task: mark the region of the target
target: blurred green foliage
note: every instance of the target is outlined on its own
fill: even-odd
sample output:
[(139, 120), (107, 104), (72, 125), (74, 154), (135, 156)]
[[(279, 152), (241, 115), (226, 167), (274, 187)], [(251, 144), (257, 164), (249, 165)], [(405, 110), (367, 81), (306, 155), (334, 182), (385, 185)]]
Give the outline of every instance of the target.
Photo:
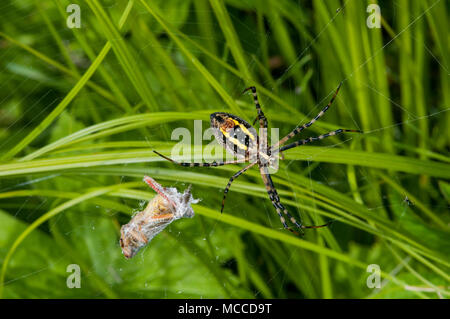
[[(376, 1), (177, 0), (151, 1), (100, 0), (70, 1), (6, 0), (0, 6), (0, 292), (4, 298), (428, 298), (449, 298), (450, 237), (449, 232), (450, 167), (449, 148), (450, 99), (449, 80), (448, 2), (438, 0), (404, 1), (379, 1), (382, 28), (367, 27), (367, 5)], [(152, 154), (152, 148), (170, 155), (172, 129), (185, 126), (193, 132), (193, 120), (201, 119), (206, 130), (210, 112), (227, 111), (251, 121), (256, 116), (251, 96), (239, 94), (246, 86), (255, 85), (271, 127), (280, 128), (281, 136), (317, 114), (342, 80), (342, 88), (330, 111), (301, 136), (312, 136), (342, 127), (366, 131), (363, 135), (348, 134), (290, 150), (273, 178), (283, 202), (295, 216), (301, 216), (305, 224), (319, 224), (329, 219), (337, 219), (330, 228), (308, 231), (302, 239), (284, 231), (263, 187), (257, 168), (234, 181), (223, 215), (219, 211), (224, 186), (239, 166), (212, 168), (178, 168)], [(181, 191), (192, 183), (194, 196), (203, 200), (195, 207), (196, 217), (173, 223), (132, 260), (124, 260), (118, 242), (120, 227), (155, 194), (141, 180), (144, 175), (150, 175), (163, 185), (176, 187)], [(66, 8), (71, 2), (81, 5), (81, 28), (68, 29)], [(382, 272), (382, 289), (371, 289), (366, 285), (369, 264), (378, 264)], [(66, 284), (69, 263), (81, 266), (81, 289), (69, 289)]]

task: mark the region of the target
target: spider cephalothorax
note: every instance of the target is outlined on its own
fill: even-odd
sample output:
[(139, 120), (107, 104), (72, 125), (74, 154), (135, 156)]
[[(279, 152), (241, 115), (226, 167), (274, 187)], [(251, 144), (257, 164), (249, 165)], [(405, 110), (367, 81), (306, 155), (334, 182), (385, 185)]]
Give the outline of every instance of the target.
[(231, 177), (224, 191), (221, 212), (223, 211), (226, 197), (232, 182), (239, 176), (255, 165), (259, 166), (260, 172), (268, 194), (284, 227), (285, 228), (295, 233), (288, 225), (287, 220), (294, 225), (300, 230), (307, 228), (317, 228), (329, 225), (329, 223), (317, 226), (306, 226), (292, 216), (282, 204), (274, 185), (269, 172), (269, 167), (275, 166), (278, 162), (278, 155), (283, 151), (331, 136), (346, 132), (352, 132), (363, 133), (358, 130), (352, 130), (340, 129), (318, 136), (300, 140), (284, 146), (282, 145), (318, 120), (326, 112), (333, 102), (339, 90), (341, 85), (339, 85), (330, 102), (319, 112), (317, 116), (304, 125), (297, 127), (279, 141), (273, 145), (268, 144), (267, 130), (268, 124), (267, 120), (260, 106), (255, 87), (248, 87), (244, 92), (251, 90), (257, 112), (257, 117), (254, 121), (259, 120), (259, 124), (260, 130), (258, 135), (255, 128), (244, 120), (232, 114), (221, 112), (212, 113), (210, 116), (211, 126), (214, 131), (215, 139), (229, 152), (236, 156), (237, 160), (207, 163), (179, 163), (155, 151), (154, 152), (165, 159), (183, 166), (200, 166), (205, 167), (218, 166), (248, 162), (250, 163)]

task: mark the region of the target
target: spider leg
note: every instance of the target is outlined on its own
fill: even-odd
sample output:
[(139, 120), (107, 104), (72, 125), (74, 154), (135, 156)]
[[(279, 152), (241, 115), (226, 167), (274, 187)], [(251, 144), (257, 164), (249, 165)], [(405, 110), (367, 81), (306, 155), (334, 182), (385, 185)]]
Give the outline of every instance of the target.
[(249, 160), (246, 158), (230, 161), (221, 162), (203, 163), (196, 163), (178, 162), (166, 156), (165, 156), (154, 150), (153, 151), (154, 153), (167, 160), (178, 165), (188, 167), (213, 167), (226, 165), (233, 164), (243, 163)]
[[(281, 203), (279, 197), (272, 180), (270, 175), (268, 171), (264, 172), (263, 171), (265, 167), (260, 167), (261, 175), (264, 183), (266, 187), (267, 192), (272, 203), (275, 208), (277, 213), (284, 228), (297, 235), (304, 235), (303, 231), (301, 230), (301, 226), (289, 213), (284, 207)], [(285, 218), (282, 213), (282, 212), (299, 228), (301, 232), (300, 234), (294, 230), (290, 227), (288, 225)]]
[(342, 84), (342, 81), (337, 88), (333, 96), (327, 105), (311, 120), (307, 123), (299, 127), (297, 127), (277, 143), (272, 146), (272, 150), (282, 145), (288, 140), (292, 138), (303, 130), (309, 127), (321, 117), (323, 116), (326, 111), (327, 111), (334, 101), (337, 95)]
[(264, 182), (268, 193), (273, 205), (275, 208), (285, 229), (287, 229), (297, 235), (300, 235), (296, 231), (292, 230), (287, 224), (285, 219), (281, 212), (289, 219), (291, 223), (295, 225), (301, 232), (301, 236), (304, 234), (303, 229), (316, 228), (320, 228), (325, 227), (330, 225), (334, 221), (329, 221), (328, 223), (321, 225), (316, 225), (306, 226), (301, 223), (294, 218), (282, 204), (279, 197), (272, 180), (270, 175), (268, 172), (267, 167), (261, 167), (260, 169), (262, 177)]
[(242, 93), (242, 94), (250, 90), (252, 91), (254, 102), (258, 115), (258, 117), (254, 119), (253, 125), (255, 124), (257, 119), (259, 119), (260, 127), (261, 128), (267, 128), (268, 124), (267, 118), (265, 116), (260, 106), (260, 104), (257, 96), (256, 89), (254, 86), (253, 86), (246, 88)]
[(255, 106), (258, 114), (257, 118), (254, 119), (253, 126), (256, 122), (256, 119), (259, 119), (260, 129), (259, 135), (258, 150), (258, 155), (260, 151), (270, 156), (271, 150), (271, 149), (268, 144), (268, 135), (267, 131), (268, 123), (267, 119), (264, 114), (261, 108), (256, 91), (256, 87), (252, 86), (247, 88), (242, 92), (244, 93), (249, 90), (253, 91), (252, 92), (253, 97)]
[(339, 129), (334, 131), (314, 137), (308, 137), (310, 138), (300, 140), (284, 146), (280, 148), (279, 149), (279, 153), (280, 152), (299, 146), (309, 143), (314, 141), (321, 140), (328, 137), (347, 132), (359, 133), (363, 133), (363, 132), (359, 130)]
[(245, 167), (236, 173), (230, 178), (228, 183), (224, 191), (224, 192), (221, 209), (221, 213), (223, 212), (226, 198), (229, 190), (233, 181), (238, 177), (244, 173), (249, 169), (254, 166), (258, 162), (254, 162), (249, 165)]

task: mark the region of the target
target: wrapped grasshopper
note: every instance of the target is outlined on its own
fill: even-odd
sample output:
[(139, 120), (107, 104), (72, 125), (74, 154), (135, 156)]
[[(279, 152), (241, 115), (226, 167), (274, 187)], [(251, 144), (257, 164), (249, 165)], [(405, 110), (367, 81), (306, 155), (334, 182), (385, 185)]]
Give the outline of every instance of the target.
[(136, 255), (139, 250), (146, 245), (167, 226), (174, 221), (181, 218), (191, 218), (195, 215), (191, 205), (199, 202), (199, 199), (193, 199), (191, 192), (191, 184), (183, 193), (179, 193), (176, 188), (163, 187), (150, 177), (145, 176), (143, 180), (152, 188), (157, 192), (157, 195), (149, 202), (144, 210), (135, 214), (132, 218), (129, 223), (122, 226), (121, 231), (120, 245), (125, 258), (129, 259)]

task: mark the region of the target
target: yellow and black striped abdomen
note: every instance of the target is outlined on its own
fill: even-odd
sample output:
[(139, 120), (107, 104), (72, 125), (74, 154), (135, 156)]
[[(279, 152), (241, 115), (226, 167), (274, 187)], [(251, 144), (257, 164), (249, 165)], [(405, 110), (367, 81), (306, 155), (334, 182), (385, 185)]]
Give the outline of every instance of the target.
[(217, 112), (210, 115), (211, 128), (214, 130), (214, 135), (218, 143), (222, 145), (227, 151), (239, 158), (251, 157), (257, 154), (257, 146), (258, 136), (256, 130), (246, 121), (232, 114), (221, 112)]

